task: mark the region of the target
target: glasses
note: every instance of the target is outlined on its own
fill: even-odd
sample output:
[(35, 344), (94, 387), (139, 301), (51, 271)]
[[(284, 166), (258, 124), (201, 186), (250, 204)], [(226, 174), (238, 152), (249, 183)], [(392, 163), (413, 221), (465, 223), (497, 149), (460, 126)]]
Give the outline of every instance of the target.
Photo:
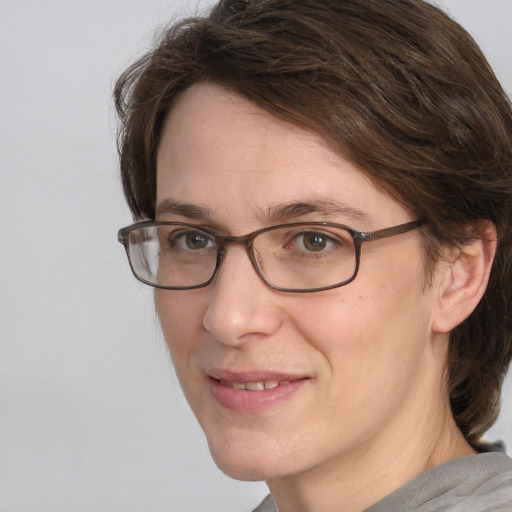
[(204, 287), (211, 283), (221, 265), (230, 244), (244, 245), (256, 273), (272, 288), (286, 292), (315, 292), (343, 286), (354, 280), (358, 272), (360, 262), (361, 244), (404, 233), (423, 225), (424, 220), (417, 220), (371, 232), (361, 232), (344, 225), (327, 222), (309, 222), (282, 224), (261, 229), (244, 236), (226, 236), (189, 223), (149, 221), (140, 222), (119, 230), (118, 241), (124, 245), (132, 271), (137, 279), (156, 288), (175, 290), (184, 290)]

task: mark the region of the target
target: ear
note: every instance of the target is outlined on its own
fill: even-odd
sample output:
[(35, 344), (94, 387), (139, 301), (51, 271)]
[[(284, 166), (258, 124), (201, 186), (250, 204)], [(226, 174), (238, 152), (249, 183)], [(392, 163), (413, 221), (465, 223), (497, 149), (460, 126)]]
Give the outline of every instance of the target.
[(438, 264), (439, 280), (440, 278), (437, 299), (437, 307), (434, 313), (432, 328), (435, 333), (447, 333), (465, 320), (474, 310), (483, 296), (486, 289), (497, 246), (497, 236), (495, 226), (490, 222), (485, 221), (472, 226), (473, 237), (464, 247), (447, 247), (443, 253), (443, 260)]

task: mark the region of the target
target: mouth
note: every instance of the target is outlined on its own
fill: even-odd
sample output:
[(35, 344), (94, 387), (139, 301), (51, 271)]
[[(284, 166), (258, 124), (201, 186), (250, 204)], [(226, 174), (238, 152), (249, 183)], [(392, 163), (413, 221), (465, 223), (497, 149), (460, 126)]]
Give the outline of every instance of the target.
[(229, 387), (235, 390), (260, 391), (277, 388), (279, 386), (285, 386), (291, 384), (290, 380), (281, 381), (277, 380), (266, 380), (247, 382), (240, 382), (224, 380), (217, 380), (223, 386)]
[(238, 374), (222, 371), (218, 371), (208, 374), (209, 386), (212, 395), (216, 402), (226, 409), (238, 412), (256, 412), (275, 407), (280, 403), (287, 402), (312, 379), (307, 377), (275, 374), (250, 373)]

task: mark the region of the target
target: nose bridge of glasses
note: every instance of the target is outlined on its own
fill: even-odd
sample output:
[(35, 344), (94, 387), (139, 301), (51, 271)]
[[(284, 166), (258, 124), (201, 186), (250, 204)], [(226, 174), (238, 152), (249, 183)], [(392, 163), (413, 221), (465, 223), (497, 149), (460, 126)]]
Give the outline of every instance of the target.
[(253, 232), (247, 235), (237, 236), (226, 235), (217, 233), (215, 236), (216, 241), (217, 249), (221, 257), (226, 253), (227, 246), (232, 245), (243, 245), (250, 256), (251, 254), (252, 247), (254, 236)]
[(217, 262), (215, 272), (216, 275), (220, 269), (220, 267), (224, 265), (227, 254), (227, 247), (230, 245), (237, 245), (242, 246), (242, 249), (248, 257), (251, 265), (259, 277), (265, 280), (262, 274), (262, 271), (253, 250), (253, 241), (258, 232), (257, 232), (246, 235), (238, 236), (234, 236), (219, 234), (215, 235), (217, 247)]

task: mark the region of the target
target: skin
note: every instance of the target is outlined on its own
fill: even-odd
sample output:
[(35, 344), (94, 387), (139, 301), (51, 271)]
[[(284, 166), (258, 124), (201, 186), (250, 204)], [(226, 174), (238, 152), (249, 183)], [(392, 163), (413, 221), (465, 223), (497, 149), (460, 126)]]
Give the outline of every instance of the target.
[[(453, 422), (445, 386), (445, 365), (449, 330), (468, 314), (485, 288), (485, 261), (493, 256), (476, 243), (473, 254), (449, 249), (436, 270), (431, 286), (426, 287), (419, 230), (363, 245), (361, 265), (356, 281), (340, 288), (309, 294), (284, 293), (271, 289), (256, 275), (243, 246), (232, 245), (216, 279), (206, 288), (183, 291), (156, 290), (156, 303), (161, 324), (184, 393), (205, 433), (215, 462), (225, 473), (239, 480), (266, 480), (281, 511), (363, 510), (427, 469), (450, 459), (474, 453)], [(216, 85), (195, 84), (176, 100), (164, 128), (157, 160), (157, 220), (190, 222), (230, 235), (242, 235), (279, 222), (328, 221), (346, 224), (358, 230), (370, 231), (414, 220), (410, 212), (373, 185), (359, 169), (330, 148), (319, 136), (274, 117), (234, 93)], [(210, 374), (220, 371), (233, 372), (233, 379), (249, 381), (262, 374), (281, 374), (304, 378), (295, 392), (256, 411), (229, 410), (212, 395)], [(306, 202), (323, 204), (334, 199), (353, 210), (317, 211), (276, 220), (268, 215), (277, 206)], [(198, 208), (169, 207), (178, 201)]]

